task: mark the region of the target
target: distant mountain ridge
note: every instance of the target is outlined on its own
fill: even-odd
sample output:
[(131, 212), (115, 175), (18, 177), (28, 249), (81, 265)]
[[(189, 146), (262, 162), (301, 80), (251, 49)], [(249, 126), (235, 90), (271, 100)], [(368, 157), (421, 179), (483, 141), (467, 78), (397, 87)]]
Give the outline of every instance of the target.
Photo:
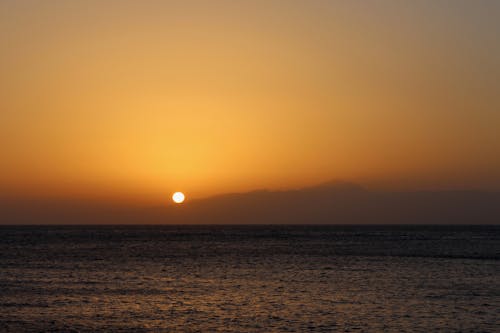
[(77, 203), (43, 202), (34, 203), (24, 202), (0, 202), (0, 224), (83, 224), (90, 223), (123, 224), (133, 223), (146, 224), (335, 224), (500, 224), (500, 192), (464, 191), (437, 191), (391, 192), (367, 190), (356, 184), (339, 181), (333, 181), (300, 189), (279, 191), (259, 190), (243, 193), (231, 193), (189, 201), (181, 205), (169, 205), (157, 208), (96, 205)]
[(271, 224), (289, 223), (294, 224), (495, 224), (500, 223), (500, 192), (462, 191), (432, 191), (398, 192), (369, 191), (356, 184), (338, 181), (333, 181), (297, 190), (277, 191), (262, 190), (245, 193), (230, 194), (193, 201), (178, 209), (173, 208), (171, 212), (172, 220), (182, 221), (182, 223), (196, 223), (205, 220), (216, 223)]

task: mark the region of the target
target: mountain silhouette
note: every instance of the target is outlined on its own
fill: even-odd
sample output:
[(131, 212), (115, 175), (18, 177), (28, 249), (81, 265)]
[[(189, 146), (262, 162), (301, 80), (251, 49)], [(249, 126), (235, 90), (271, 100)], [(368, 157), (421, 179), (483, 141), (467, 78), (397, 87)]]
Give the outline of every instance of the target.
[(128, 224), (132, 223), (149, 224), (347, 224), (500, 224), (500, 192), (472, 191), (426, 191), (404, 192), (372, 191), (353, 183), (334, 181), (300, 189), (279, 191), (259, 190), (243, 193), (232, 193), (188, 201), (181, 205), (169, 205), (161, 207), (136, 207), (78, 202), (3, 200), (0, 204), (0, 224)]
[(228, 194), (191, 202), (177, 211), (171, 212), (173, 219), (188, 223), (201, 222), (205, 219), (209, 223), (258, 224), (374, 224), (488, 224), (500, 222), (500, 192), (460, 191), (434, 191), (400, 192), (369, 191), (356, 184), (336, 181), (296, 190), (280, 191), (261, 190), (240, 194)]

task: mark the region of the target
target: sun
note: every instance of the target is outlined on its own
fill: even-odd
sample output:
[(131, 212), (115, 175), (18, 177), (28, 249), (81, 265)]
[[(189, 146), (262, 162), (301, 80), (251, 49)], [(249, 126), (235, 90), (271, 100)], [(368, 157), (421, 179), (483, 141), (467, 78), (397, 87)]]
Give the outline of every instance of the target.
[(179, 204), (185, 201), (185, 195), (181, 192), (176, 192), (172, 195), (172, 199), (175, 203)]

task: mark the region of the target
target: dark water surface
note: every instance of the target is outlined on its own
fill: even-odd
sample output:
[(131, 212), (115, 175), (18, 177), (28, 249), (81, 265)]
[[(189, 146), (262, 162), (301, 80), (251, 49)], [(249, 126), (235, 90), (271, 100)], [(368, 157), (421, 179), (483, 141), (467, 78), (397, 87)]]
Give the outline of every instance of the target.
[(500, 227), (425, 226), (171, 226), (29, 226), (23, 227), (0, 227), (0, 331), (116, 331), (259, 332), (352, 331), (427, 332), (437, 331), (500, 332)]

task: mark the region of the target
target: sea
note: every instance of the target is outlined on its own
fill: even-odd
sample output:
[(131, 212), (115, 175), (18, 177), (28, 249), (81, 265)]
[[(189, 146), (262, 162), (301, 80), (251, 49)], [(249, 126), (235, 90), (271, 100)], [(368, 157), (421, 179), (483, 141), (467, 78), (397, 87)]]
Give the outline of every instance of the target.
[(500, 226), (292, 226), (288, 225), (242, 226), (0, 226), (0, 332), (500, 332)]

